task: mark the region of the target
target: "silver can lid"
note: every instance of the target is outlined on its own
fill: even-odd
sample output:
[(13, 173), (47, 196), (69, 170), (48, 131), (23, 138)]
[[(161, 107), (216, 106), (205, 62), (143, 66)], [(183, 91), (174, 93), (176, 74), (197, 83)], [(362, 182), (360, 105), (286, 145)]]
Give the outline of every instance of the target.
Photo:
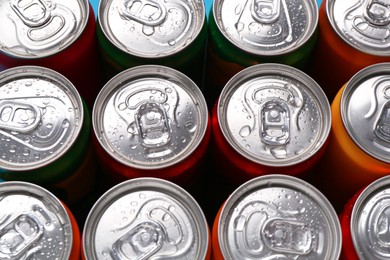
[(326, 4), (326, 10), (328, 18), (333, 28), (340, 37), (344, 41), (351, 46), (365, 53), (380, 56), (390, 56), (390, 2), (386, 0), (352, 0), (348, 1), (340, 0), (329, 0)]
[(350, 225), (352, 238), (357, 255), (362, 259), (375, 259), (382, 260), (390, 258), (389, 220), (390, 212), (390, 176), (385, 176), (375, 181), (365, 188), (365, 189), (359, 196), (353, 207)]
[(151, 0), (109, 0), (99, 2), (98, 21), (106, 37), (119, 49), (134, 56), (150, 58), (157, 58), (169, 56), (178, 52), (185, 48), (196, 39), (205, 23), (205, 7), (203, 1), (195, 0), (186, 0), (182, 1), (172, 0), (159, 1)]
[(2, 52), (14, 57), (32, 59), (46, 57), (58, 53), (72, 44), (82, 33), (86, 26), (89, 15), (89, 2), (86, 0), (52, 0), (48, 1), (36, 0), (25, 1), (17, 0), (0, 0), (0, 48)]
[(180, 187), (170, 182), (153, 178), (139, 178), (126, 181), (112, 188), (102, 196), (93, 207), (88, 216), (84, 227), (83, 238), (83, 247), (87, 259), (205, 259), (208, 251), (209, 239), (209, 232), (206, 220), (200, 207), (190, 194)]
[(158, 169), (177, 164), (192, 154), (202, 141), (208, 126), (208, 110), (204, 97), (197, 85), (186, 76), (177, 70), (163, 66), (151, 65), (144, 65), (129, 69), (117, 75), (108, 82), (103, 88), (96, 99), (92, 116), (92, 122), (95, 133), (101, 145), (114, 159), (128, 166), (140, 169)]
[(232, 147), (244, 157), (259, 164), (273, 166), (288, 166), (297, 164), (308, 159), (321, 149), (328, 137), (330, 131), (331, 121), (330, 105), (323, 91), (315, 81), (299, 70), (289, 66), (280, 64), (258, 64), (245, 69), (235, 75), (225, 86), (220, 96), (217, 109), (219, 124), (223, 134)]
[(318, 7), (316, 1), (312, 0), (298, 0), (294, 1), (278, 0), (238, 0), (234, 1), (222, 0), (217, 0), (213, 2), (213, 13), (215, 21), (221, 32), (229, 41), (240, 49), (252, 54), (264, 56), (270, 56), (286, 54), (298, 49), (311, 38), (317, 28), (318, 20)]
[(371, 156), (386, 163), (390, 163), (389, 151), (390, 147), (390, 63), (379, 63), (365, 68), (354, 75), (346, 85), (343, 91), (340, 104), (340, 110), (343, 123), (349, 135), (361, 149)]
[(61, 202), (48, 191), (38, 186), (29, 183), (21, 182), (2, 182), (0, 186), (0, 259), (68, 259), (71, 252), (73, 240), (72, 226), (70, 221), (69, 216)]
[(289, 176), (276, 174), (257, 177), (245, 183), (232, 193), (222, 209), (218, 224), (218, 237), (221, 250), (225, 259), (298, 259), (313, 260), (322, 259), (329, 260), (338, 259), (341, 249), (341, 230), (337, 214), (327, 199), (315, 188), (309, 184), (297, 178)]
[(84, 114), (82, 102), (77, 90), (67, 79), (57, 72), (43, 67), (31, 66), (22, 66), (13, 68), (0, 72), (0, 168), (15, 171), (32, 170), (49, 164), (64, 154), (75, 141), (79, 134), (82, 125)]

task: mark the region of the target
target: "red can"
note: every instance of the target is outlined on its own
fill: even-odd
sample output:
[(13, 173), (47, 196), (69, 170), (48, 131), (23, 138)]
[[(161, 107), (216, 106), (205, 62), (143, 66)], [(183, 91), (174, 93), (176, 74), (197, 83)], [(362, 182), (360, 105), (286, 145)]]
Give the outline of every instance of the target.
[(76, 87), (81, 95), (91, 107), (97, 95), (103, 84), (100, 75), (100, 63), (97, 40), (95, 34), (96, 22), (93, 9), (88, 0), (71, 0), (63, 1), (59, 0), (47, 1), (34, 0), (28, 1), (20, 1), (10, 0), (0, 5), (0, 22), (1, 26), (0, 35), (0, 68), (4, 69), (24, 65), (33, 65), (47, 67), (59, 72), (68, 78)]
[(182, 73), (174, 69), (157, 65), (142, 65), (124, 71), (111, 79), (103, 88), (97, 97), (92, 116), (92, 122), (96, 140), (96, 149), (103, 172), (115, 183), (138, 177), (158, 177), (182, 184), (187, 184), (197, 176), (199, 176), (201, 166), (206, 153), (210, 137), (210, 128), (209, 117), (206, 102), (200, 90), (195, 83)]
[(330, 106), (324, 93), (315, 81), (299, 70), (288, 65), (276, 64), (260, 64), (245, 69), (238, 73), (226, 84), (212, 113), (212, 125), (214, 145), (212, 154), (219, 172), (235, 183), (240, 183), (261, 175), (272, 173), (280, 173), (302, 176), (310, 171), (324, 152), (327, 143), (331, 120), (330, 113)]

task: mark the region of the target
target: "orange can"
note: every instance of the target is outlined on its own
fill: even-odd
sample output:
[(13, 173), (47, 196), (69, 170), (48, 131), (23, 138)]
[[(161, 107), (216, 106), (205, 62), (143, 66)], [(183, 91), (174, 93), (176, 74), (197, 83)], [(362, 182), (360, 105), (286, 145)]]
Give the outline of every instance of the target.
[(329, 145), (322, 159), (319, 163), (318, 173), (314, 179), (315, 185), (322, 190), (337, 210), (341, 210), (348, 200), (359, 190), (375, 180), (390, 173), (390, 159), (389, 155), (390, 139), (390, 63), (381, 63), (367, 67), (359, 72), (347, 83), (341, 88), (332, 103), (332, 125)]
[(319, 14), (319, 34), (316, 48), (314, 49), (308, 72), (323, 88), (330, 100), (332, 100), (341, 86), (351, 78), (357, 72), (367, 66), (377, 63), (390, 61), (390, 39), (383, 34), (390, 29), (390, 17), (385, 17), (389, 11), (389, 7), (382, 2), (375, 0), (353, 0), (349, 1), (341, 0), (323, 0), (320, 7)]

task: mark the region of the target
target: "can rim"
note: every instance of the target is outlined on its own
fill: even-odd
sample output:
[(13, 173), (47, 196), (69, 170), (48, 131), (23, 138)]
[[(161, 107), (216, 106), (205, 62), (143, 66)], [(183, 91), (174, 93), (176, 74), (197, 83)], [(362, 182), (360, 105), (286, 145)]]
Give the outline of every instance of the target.
[(23, 171), (34, 170), (50, 164), (55, 161), (67, 152), (74, 144), (74, 143), (80, 135), (81, 130), (85, 115), (83, 102), (79, 93), (71, 81), (57, 71), (44, 67), (32, 65), (26, 65), (24, 66), (18, 66), (7, 69), (0, 72), (0, 87), (13, 80), (16, 80), (25, 76), (36, 76), (43, 79), (47, 79), (58, 84), (56, 86), (60, 87), (68, 96), (71, 101), (73, 106), (77, 106), (77, 117), (80, 123), (75, 125), (74, 130), (68, 144), (59, 152), (54, 156), (48, 157), (48, 160), (29, 163), (17, 167), (13, 166), (9, 163), (5, 164), (0, 161), (0, 168), (13, 171)]
[(342, 236), (341, 227), (337, 213), (327, 198), (315, 187), (309, 183), (302, 180), (296, 177), (282, 174), (270, 174), (254, 178), (239, 186), (228, 198), (222, 208), (220, 216), (218, 220), (218, 242), (223, 256), (227, 259), (233, 259), (228, 254), (229, 250), (226, 248), (224, 239), (220, 239), (224, 232), (223, 227), (226, 226), (226, 221), (230, 211), (233, 209), (235, 204), (244, 196), (253, 192), (253, 190), (258, 190), (264, 188), (270, 188), (274, 187), (289, 188), (300, 192), (316, 202), (326, 215), (329, 223), (332, 227), (330, 231), (334, 236), (334, 241), (332, 245), (329, 245), (329, 249), (333, 251), (328, 259), (336, 259), (340, 256), (342, 244)]
[[(298, 164), (315, 156), (326, 141), (330, 133), (332, 116), (329, 102), (322, 88), (309, 76), (300, 70), (288, 65), (275, 63), (263, 63), (261, 64), (253, 65), (242, 70), (233, 76), (226, 84), (220, 94), (217, 104), (217, 116), (219, 126), (224, 137), (236, 152), (245, 158), (253, 162), (264, 165), (276, 167), (279, 166), (290, 166)], [(231, 135), (226, 126), (226, 119), (224, 115), (226, 109), (228, 105), (228, 100), (234, 93), (236, 89), (240, 87), (240, 85), (252, 79), (264, 75), (283, 75), (283, 76), (295, 79), (300, 79), (300, 81), (305, 88), (317, 102), (321, 109), (321, 116), (324, 125), (321, 130), (321, 135), (318, 135), (318, 143), (309, 150), (308, 149), (306, 154), (302, 154), (291, 159), (280, 159), (276, 162), (272, 162), (251, 155), (242, 150)]]
[(200, 206), (190, 193), (178, 185), (172, 182), (163, 179), (151, 177), (141, 177), (139, 178), (131, 179), (118, 184), (107, 191), (98, 199), (92, 207), (86, 219), (85, 224), (83, 229), (82, 240), (83, 251), (87, 259), (97, 259), (94, 244), (95, 230), (100, 218), (104, 212), (112, 203), (116, 199), (134, 192), (149, 190), (152, 191), (159, 191), (170, 196), (176, 200), (187, 209), (194, 219), (194, 223), (198, 225), (196, 231), (199, 235), (198, 257), (195, 259), (206, 259), (210, 237), (206, 218)]

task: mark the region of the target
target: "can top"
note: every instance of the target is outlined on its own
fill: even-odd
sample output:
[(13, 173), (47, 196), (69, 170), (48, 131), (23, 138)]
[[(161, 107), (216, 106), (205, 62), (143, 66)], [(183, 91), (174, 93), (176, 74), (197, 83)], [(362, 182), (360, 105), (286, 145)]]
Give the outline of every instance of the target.
[(366, 67), (355, 74), (346, 85), (343, 91), (340, 104), (340, 110), (344, 126), (347, 130), (348, 134), (361, 149), (371, 156), (386, 163), (390, 163), (389, 151), (390, 147), (390, 63), (380, 63)]
[(206, 102), (197, 85), (182, 73), (174, 69), (163, 66), (151, 65), (143, 65), (126, 70), (112, 78), (103, 88), (96, 99), (92, 116), (93, 129), (101, 145), (114, 159), (128, 166), (140, 169), (160, 169), (180, 162), (192, 154), (202, 141), (208, 126), (208, 112)]
[(218, 234), (220, 247), (225, 259), (307, 259), (338, 259), (341, 249), (341, 230), (337, 214), (325, 196), (308, 183), (295, 177), (284, 175), (272, 174), (255, 178), (243, 184), (230, 195), (223, 208), (219, 219)]
[(67, 79), (57, 72), (43, 67), (31, 66), (22, 66), (13, 68), (0, 72), (0, 79), (0, 168), (15, 171), (32, 170), (49, 164), (67, 152), (78, 136), (82, 125), (84, 114), (82, 102), (77, 90)]
[(365, 188), (356, 201), (353, 208), (350, 225), (352, 238), (357, 254), (362, 259), (375, 259), (382, 260), (390, 258), (390, 254), (389, 231), (388, 227), (390, 210), (390, 176), (385, 176), (375, 181)]
[(352, 0), (348, 1), (340, 0), (328, 0), (326, 4), (326, 10), (328, 18), (333, 28), (343, 41), (362, 52), (379, 56), (390, 56), (390, 3), (386, 0)]
[(229, 41), (240, 49), (252, 54), (264, 56), (272, 56), (286, 54), (298, 49), (308, 41), (317, 29), (318, 19), (318, 7), (316, 1), (312, 0), (298, 0), (294, 1), (278, 0), (238, 0), (234, 1), (220, 0), (213, 1), (213, 13), (215, 21), (221, 32)]
[(83, 238), (83, 246), (87, 259), (106, 259), (110, 256), (115, 259), (205, 259), (209, 243), (209, 230), (203, 212), (192, 196), (179, 186), (165, 180), (153, 178), (138, 178), (126, 181), (113, 187), (96, 202), (88, 216), (84, 227)]
[(0, 254), (0, 259), (68, 259), (71, 252), (73, 239), (72, 226), (69, 216), (61, 202), (48, 191), (36, 185), (24, 182), (4, 182), (0, 184)]
[(0, 9), (0, 50), (8, 55), (20, 58), (33, 59), (49, 56), (58, 53), (72, 44), (82, 33), (87, 23), (89, 15), (89, 2), (86, 0), (52, 0), (48, 1), (36, 0), (25, 1), (15, 0), (1, 0)]
[(235, 75), (225, 86), (221, 93), (218, 103), (218, 118), (221, 130), (227, 140), (236, 151), (246, 158), (262, 165), (277, 166), (290, 166), (306, 160), (315, 154), (326, 141), (330, 131), (331, 120), (330, 105), (323, 91), (314, 80), (299, 70), (289, 66), (280, 64), (258, 64), (245, 69)]
[(193, 0), (178, 1), (174, 0), (157, 1), (151, 0), (109, 0), (99, 2), (98, 21), (102, 30), (107, 38), (118, 48), (125, 52), (135, 56), (149, 58), (159, 58), (169, 56), (177, 53), (186, 47), (195, 40), (205, 24), (205, 7), (203, 1)]

